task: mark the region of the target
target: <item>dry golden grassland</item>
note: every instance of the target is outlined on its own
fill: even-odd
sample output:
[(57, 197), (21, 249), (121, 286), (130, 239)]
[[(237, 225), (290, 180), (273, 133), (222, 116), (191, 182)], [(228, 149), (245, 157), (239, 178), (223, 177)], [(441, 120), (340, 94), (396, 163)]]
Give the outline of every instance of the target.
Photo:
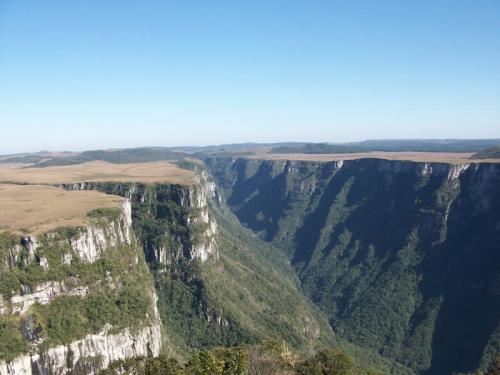
[(399, 160), (421, 162), (434, 162), (456, 164), (469, 163), (500, 162), (500, 159), (483, 159), (471, 160), (472, 153), (418, 152), (389, 152), (375, 151), (377, 152), (355, 153), (333, 154), (283, 154), (261, 153), (249, 157), (256, 159), (281, 160), (293, 160), (316, 161), (322, 162), (359, 159), (366, 158), (376, 158), (390, 160)]
[[(174, 164), (167, 162), (160, 162), (129, 164), (116, 164), (100, 161), (86, 163), (77, 165), (40, 168), (23, 167), (19, 165), (0, 165), (0, 230), (21, 231), (26, 231), (30, 233), (37, 233), (63, 226), (77, 226), (86, 222), (88, 212), (96, 208), (111, 207), (119, 206), (123, 198), (94, 191), (66, 191), (49, 185), (65, 183), (112, 181), (127, 182), (193, 184), (193, 172), (179, 168)], [(15, 183), (30, 184), (28, 185), (19, 185)]]
[(29, 168), (10, 165), (0, 166), (0, 182), (10, 182), (44, 184), (54, 184), (84, 182), (96, 182), (109, 181), (154, 183), (159, 182), (163, 183), (192, 184), (194, 175), (191, 171), (179, 168), (175, 164), (167, 162), (158, 162), (127, 164), (116, 164), (100, 161), (95, 161), (76, 165), (47, 167), (45, 168)]
[(78, 226), (87, 222), (87, 213), (95, 208), (114, 207), (119, 207), (124, 198), (113, 195), (109, 195), (95, 191), (68, 191), (55, 187), (43, 185), (28, 185), (0, 184), (0, 230), (19, 231), (25, 231), (31, 233), (38, 233), (59, 227), (68, 226)]

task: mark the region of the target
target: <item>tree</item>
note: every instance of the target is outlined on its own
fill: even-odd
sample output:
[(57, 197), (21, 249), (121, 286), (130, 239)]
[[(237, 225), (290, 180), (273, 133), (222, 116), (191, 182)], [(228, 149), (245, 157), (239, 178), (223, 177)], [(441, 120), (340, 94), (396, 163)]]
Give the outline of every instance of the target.
[(186, 367), (187, 374), (192, 375), (223, 375), (224, 365), (223, 361), (217, 359), (213, 352), (205, 350), (202, 350), (192, 355)]
[(298, 366), (297, 370), (297, 374), (302, 375), (353, 375), (354, 365), (350, 357), (345, 354), (342, 350), (336, 349), (325, 349), (322, 350), (312, 357), (308, 359)]
[(156, 358), (148, 358), (145, 371), (145, 375), (180, 375), (185, 374), (183, 370), (176, 359), (169, 358), (165, 355), (161, 355)]

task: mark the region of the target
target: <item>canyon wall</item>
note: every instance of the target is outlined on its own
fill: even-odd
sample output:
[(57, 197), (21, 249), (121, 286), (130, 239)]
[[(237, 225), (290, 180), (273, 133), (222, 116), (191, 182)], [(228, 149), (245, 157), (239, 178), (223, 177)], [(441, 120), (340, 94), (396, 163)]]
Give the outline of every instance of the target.
[(143, 255), (133, 232), (130, 201), (124, 199), (121, 208), (96, 210), (92, 213), (88, 223), (76, 228), (60, 228), (36, 235), (19, 235), (5, 232), (0, 234), (0, 271), (1, 285), (0, 308), (0, 356), (0, 374), (62, 374), (79, 372), (93, 374), (106, 367), (113, 361), (138, 356), (156, 356), (160, 353), (162, 345), (161, 323), (156, 305), (156, 294)]
[(221, 158), (207, 158), (206, 163), (229, 205), (241, 222), (261, 237), (280, 248), (289, 258), (301, 281), (302, 290), (329, 316), (331, 326), (337, 334), (395, 360), (419, 373), (430, 374), (444, 374), (486, 367), (500, 351), (500, 218), (500, 165), (485, 163), (460, 165), (367, 159), (320, 163), (309, 161), (275, 161)]

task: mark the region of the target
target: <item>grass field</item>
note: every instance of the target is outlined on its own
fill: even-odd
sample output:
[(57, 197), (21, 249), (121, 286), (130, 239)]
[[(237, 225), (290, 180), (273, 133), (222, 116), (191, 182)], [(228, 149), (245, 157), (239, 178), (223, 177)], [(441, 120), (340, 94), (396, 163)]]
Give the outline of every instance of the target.
[(0, 231), (4, 230), (37, 233), (64, 226), (78, 226), (83, 224), (88, 220), (87, 213), (95, 208), (114, 207), (119, 207), (124, 198), (93, 191), (68, 191), (54, 187), (43, 185), (28, 185), (0, 184)]
[(458, 153), (436, 152), (391, 152), (373, 151), (375, 152), (357, 153), (327, 154), (283, 154), (261, 153), (253, 155), (248, 158), (258, 159), (279, 160), (293, 160), (316, 161), (325, 162), (330, 161), (351, 160), (365, 158), (376, 158), (390, 160), (403, 160), (419, 162), (435, 162), (456, 164), (476, 162), (478, 163), (491, 162), (500, 162), (500, 159), (470, 159), (473, 153)]
[(110, 181), (155, 183), (155, 182), (185, 184), (189, 184), (193, 183), (193, 172), (177, 167), (174, 163), (164, 162), (136, 163), (132, 164), (116, 164), (100, 161), (95, 161), (81, 164), (64, 166), (58, 166), (42, 168), (31, 168), (9, 165), (0, 166), (0, 182), (10, 182), (44, 184), (53, 184), (83, 182)]

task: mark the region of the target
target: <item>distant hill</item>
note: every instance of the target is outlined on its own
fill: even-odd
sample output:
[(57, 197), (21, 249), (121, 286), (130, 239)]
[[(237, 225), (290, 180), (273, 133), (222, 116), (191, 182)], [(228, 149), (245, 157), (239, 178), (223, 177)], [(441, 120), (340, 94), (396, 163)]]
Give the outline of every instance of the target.
[(408, 140), (367, 140), (359, 142), (345, 143), (316, 143), (294, 142), (268, 143), (246, 143), (200, 146), (158, 147), (145, 147), (122, 149), (98, 150), (86, 151), (79, 153), (62, 152), (57, 153), (43, 152), (0, 156), (0, 163), (20, 163), (33, 164), (37, 167), (80, 164), (91, 161), (100, 160), (112, 163), (135, 163), (182, 159), (189, 155), (203, 159), (208, 156), (213, 157), (231, 157), (246, 156), (261, 152), (269, 152), (277, 154), (289, 154), (293, 153), (306, 154), (321, 154), (352, 153), (376, 151), (398, 152), (403, 151), (442, 152), (461, 152), (476, 153), (473, 158), (498, 158), (500, 139), (457, 140), (453, 139), (432, 139), (424, 140), (410, 139)]
[(271, 153), (297, 153), (314, 154), (345, 153), (379, 151), (411, 151), (434, 152), (476, 152), (488, 147), (494, 146), (500, 144), (500, 139), (457, 140), (451, 139), (447, 139), (441, 140), (437, 139), (421, 140), (369, 140), (351, 143), (311, 143), (293, 146), (284, 145), (272, 148)]
[(78, 164), (91, 161), (100, 160), (112, 163), (135, 163), (168, 160), (175, 160), (186, 156), (186, 154), (184, 153), (173, 151), (169, 148), (143, 147), (144, 148), (139, 148), (112, 150), (106, 150), (86, 151), (74, 156), (56, 157), (39, 163), (34, 166), (41, 167), (63, 165), (69, 165)]
[(28, 155), (12, 156), (6, 157), (0, 160), (0, 163), (24, 163), (29, 164), (38, 163), (48, 158), (46, 156), (39, 154), (26, 154)]
[(206, 155), (229, 156), (235, 155), (240, 156), (253, 154), (257, 151), (268, 150), (274, 147), (279, 146), (296, 147), (304, 145), (306, 143), (296, 143), (289, 142), (285, 143), (268, 143), (270, 144), (248, 143), (206, 146), (155, 147), (145, 147), (122, 149), (98, 150), (85, 151), (80, 153), (52, 153), (48, 152), (28, 153), (0, 156), (0, 163), (20, 163), (33, 164), (37, 167), (42, 167), (79, 164), (96, 160), (100, 160), (112, 163), (135, 163), (150, 162), (182, 159), (189, 155), (202, 157)]
[(500, 145), (497, 146), (489, 147), (478, 152), (471, 156), (471, 159), (493, 159), (500, 158)]
[(339, 144), (317, 143), (312, 143), (298, 146), (279, 146), (272, 149), (270, 153), (282, 153), (286, 154), (293, 153), (316, 154), (344, 153), (361, 152), (367, 151), (366, 149), (355, 144)]

